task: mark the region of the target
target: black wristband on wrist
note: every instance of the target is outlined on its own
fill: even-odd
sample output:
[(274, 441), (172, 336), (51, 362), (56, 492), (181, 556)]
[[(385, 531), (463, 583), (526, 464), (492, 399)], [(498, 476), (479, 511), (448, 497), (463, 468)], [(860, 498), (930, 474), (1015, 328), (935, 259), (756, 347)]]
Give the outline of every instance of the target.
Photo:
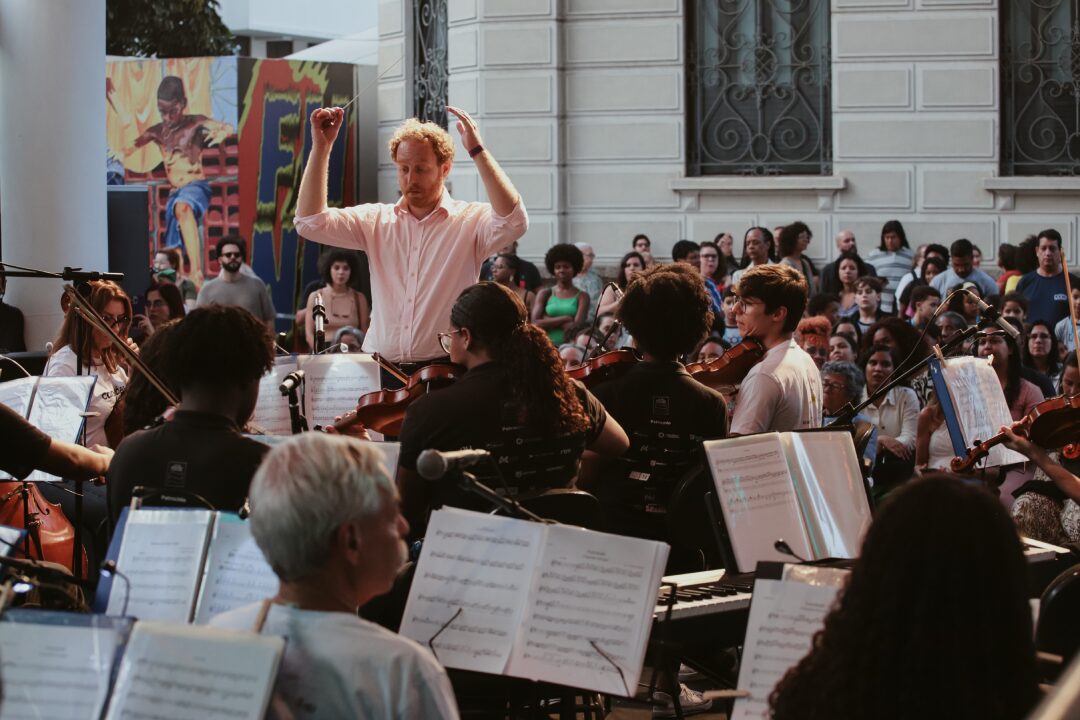
[(474, 158), (481, 153), (486, 149), (481, 145), (477, 145), (477, 146), (470, 150), (469, 151), (469, 157)]

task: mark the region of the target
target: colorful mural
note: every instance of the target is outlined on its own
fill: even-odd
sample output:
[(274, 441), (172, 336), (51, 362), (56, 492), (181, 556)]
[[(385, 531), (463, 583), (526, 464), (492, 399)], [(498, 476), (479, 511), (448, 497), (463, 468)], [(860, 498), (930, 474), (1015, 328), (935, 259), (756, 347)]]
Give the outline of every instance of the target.
[[(306, 119), (317, 106), (346, 103), (353, 95), (354, 71), (352, 65), (226, 57), (108, 62), (106, 71), (108, 183), (146, 186), (150, 221), (147, 246), (148, 262), (158, 248), (179, 247), (189, 276), (198, 283), (219, 271), (212, 250), (219, 238), (234, 231), (249, 240), (252, 269), (271, 286), (275, 305), (281, 313), (294, 307), (305, 282), (314, 278), (318, 248), (299, 239), (291, 223), (304, 162), (311, 145)], [(355, 117), (349, 113), (346, 140), (336, 144), (330, 163), (329, 196), (331, 205), (354, 204)]]

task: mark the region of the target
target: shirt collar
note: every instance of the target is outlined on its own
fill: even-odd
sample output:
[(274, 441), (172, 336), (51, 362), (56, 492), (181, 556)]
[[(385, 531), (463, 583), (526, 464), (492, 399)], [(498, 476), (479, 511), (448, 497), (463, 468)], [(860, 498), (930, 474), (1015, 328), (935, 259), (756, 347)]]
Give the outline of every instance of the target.
[[(447, 216), (451, 216), (455, 215), (460, 211), (456, 203), (444, 187), (437, 207), (424, 220), (441, 211)], [(399, 215), (408, 215), (414, 217), (407, 209), (404, 196), (401, 196), (394, 206), (394, 211)]]

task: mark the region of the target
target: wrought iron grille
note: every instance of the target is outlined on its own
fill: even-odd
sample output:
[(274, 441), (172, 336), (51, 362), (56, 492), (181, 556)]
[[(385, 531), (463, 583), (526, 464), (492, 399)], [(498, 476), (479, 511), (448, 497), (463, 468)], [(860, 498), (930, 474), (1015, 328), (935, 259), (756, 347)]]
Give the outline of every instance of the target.
[(446, 128), (448, 123), (446, 108), (448, 100), (448, 33), (447, 0), (413, 0), (413, 113), (421, 120), (432, 121)]
[(1004, 0), (1001, 4), (1002, 175), (1080, 175), (1080, 11), (1080, 0)]
[(730, 175), (831, 174), (829, 0), (687, 0), (688, 88), (688, 175)]

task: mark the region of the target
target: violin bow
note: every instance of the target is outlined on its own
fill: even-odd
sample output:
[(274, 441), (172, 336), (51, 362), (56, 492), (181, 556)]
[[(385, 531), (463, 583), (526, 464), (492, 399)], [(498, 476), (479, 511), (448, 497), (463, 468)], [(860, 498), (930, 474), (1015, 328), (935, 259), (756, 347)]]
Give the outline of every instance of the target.
[(377, 352), (372, 354), (372, 358), (379, 366), (401, 382), (407, 385), (409, 382), (409, 377), (399, 368), (393, 363), (384, 358)]
[(109, 325), (103, 320), (95, 309), (70, 285), (66, 285), (65, 290), (73, 306), (74, 311), (89, 325), (94, 329), (105, 333), (114, 345), (133, 367), (138, 369), (171, 405), (179, 405), (179, 399), (164, 383)]

